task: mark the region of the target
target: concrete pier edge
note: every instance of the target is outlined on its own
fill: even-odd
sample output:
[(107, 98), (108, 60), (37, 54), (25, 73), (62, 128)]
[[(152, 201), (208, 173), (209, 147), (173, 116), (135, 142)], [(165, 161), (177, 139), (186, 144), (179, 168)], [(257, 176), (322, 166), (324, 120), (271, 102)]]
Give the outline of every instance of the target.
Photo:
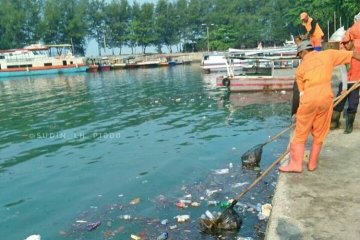
[[(360, 159), (359, 155), (360, 151), (359, 145), (360, 135), (360, 129), (356, 128), (351, 134), (344, 134), (342, 129), (332, 130), (327, 137), (320, 155), (318, 167), (316, 171), (311, 172), (307, 170), (306, 162), (303, 163), (303, 171), (301, 174), (291, 173), (280, 173), (275, 193), (272, 202), (273, 206), (271, 215), (269, 220), (265, 237), (266, 240), (284, 240), (337, 239), (356, 240), (360, 239)], [(360, 124), (360, 119), (357, 115), (356, 124), (357, 128)]]

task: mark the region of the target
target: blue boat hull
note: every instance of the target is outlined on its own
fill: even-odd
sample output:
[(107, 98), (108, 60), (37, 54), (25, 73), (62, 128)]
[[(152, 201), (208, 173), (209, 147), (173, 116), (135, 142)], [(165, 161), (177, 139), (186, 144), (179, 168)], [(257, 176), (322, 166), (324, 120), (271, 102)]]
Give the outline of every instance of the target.
[(79, 67), (63, 68), (55, 68), (57, 69), (52, 68), (46, 69), (36, 70), (12, 71), (0, 71), (0, 78), (14, 77), (25, 76), (44, 75), (51, 74), (59, 74), (70, 73), (85, 72), (87, 68), (87, 66), (77, 66)]

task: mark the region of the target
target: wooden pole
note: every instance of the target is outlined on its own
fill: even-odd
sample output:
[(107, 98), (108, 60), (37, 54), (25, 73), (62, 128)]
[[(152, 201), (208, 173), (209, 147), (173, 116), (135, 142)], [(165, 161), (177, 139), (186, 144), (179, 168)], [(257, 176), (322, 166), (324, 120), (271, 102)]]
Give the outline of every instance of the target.
[(336, 32), (336, 13), (334, 10), (334, 32)]
[(339, 20), (339, 27), (342, 27), (342, 20), (340, 15)]

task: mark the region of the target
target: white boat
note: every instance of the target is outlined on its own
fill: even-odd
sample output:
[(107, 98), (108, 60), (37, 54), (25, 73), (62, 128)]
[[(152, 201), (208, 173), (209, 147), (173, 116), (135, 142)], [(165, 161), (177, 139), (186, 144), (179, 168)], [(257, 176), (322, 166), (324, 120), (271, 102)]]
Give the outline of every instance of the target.
[[(258, 72), (249, 72), (248, 75), (243, 74), (241, 75), (236, 75), (233, 70), (230, 63), (228, 67), (228, 75), (218, 77), (215, 84), (219, 87), (227, 87), (230, 92), (237, 92), (260, 91), (287, 90), (292, 90), (295, 79), (295, 68), (275, 69), (274, 61), (269, 61), (272, 63), (270, 68), (266, 72), (260, 67), (261, 70)], [(286, 58), (285, 61), (289, 61)]]
[(158, 60), (144, 60), (146, 61), (141, 61), (136, 63), (137, 65), (137, 67), (142, 68), (151, 68), (160, 66), (160, 61)]
[(22, 49), (0, 50), (0, 77), (27, 76), (31, 75), (48, 74), (75, 72), (86, 72), (87, 67), (84, 63), (83, 58), (77, 57), (74, 56), (71, 51), (71, 45), (67, 44), (51, 45), (33, 44)]
[[(203, 58), (201, 64), (202, 69), (207, 73), (216, 72), (226, 72), (227, 70), (227, 54), (229, 53), (208, 53), (203, 55)], [(247, 67), (251, 67), (246, 61), (242, 61), (238, 59), (235, 59), (233, 63), (233, 67), (234, 71), (239, 71), (243, 69), (241, 68)]]

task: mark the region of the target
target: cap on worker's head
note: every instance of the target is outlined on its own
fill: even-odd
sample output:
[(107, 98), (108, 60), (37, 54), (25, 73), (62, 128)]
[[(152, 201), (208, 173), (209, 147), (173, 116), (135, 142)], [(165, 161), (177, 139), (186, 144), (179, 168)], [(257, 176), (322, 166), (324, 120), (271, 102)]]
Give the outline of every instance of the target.
[(297, 47), (297, 53), (298, 55), (301, 51), (306, 50), (314, 49), (314, 48), (310, 41), (309, 40), (305, 40), (301, 42), (300, 42)]
[(300, 15), (300, 19), (303, 20), (308, 17), (308, 14), (306, 12), (302, 12)]

